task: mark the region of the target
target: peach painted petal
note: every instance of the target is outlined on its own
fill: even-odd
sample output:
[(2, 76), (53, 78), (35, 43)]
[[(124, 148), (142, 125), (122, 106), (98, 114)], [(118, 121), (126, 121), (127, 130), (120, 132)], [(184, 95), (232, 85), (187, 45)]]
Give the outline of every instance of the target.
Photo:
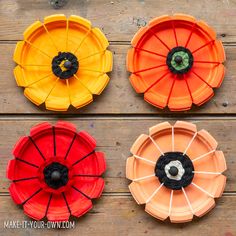
[(193, 216), (190, 206), (189, 206), (184, 194), (183, 191), (179, 190), (175, 191), (174, 191), (173, 195), (172, 206), (170, 212), (170, 221), (173, 223), (179, 223), (188, 222), (192, 220)]
[(139, 183), (133, 182), (129, 185), (129, 189), (136, 202), (139, 204), (144, 204), (146, 202), (146, 198), (147, 198), (143, 193), (142, 189), (140, 187)]
[(218, 144), (214, 137), (208, 132), (205, 130), (200, 130), (198, 133), (199, 136), (205, 141), (206, 141), (211, 148), (211, 150), (213, 150), (217, 148)]

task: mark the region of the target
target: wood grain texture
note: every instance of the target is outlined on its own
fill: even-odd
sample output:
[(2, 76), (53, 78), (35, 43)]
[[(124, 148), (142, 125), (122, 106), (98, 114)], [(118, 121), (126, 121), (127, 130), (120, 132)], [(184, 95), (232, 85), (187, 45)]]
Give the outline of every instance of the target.
[[(27, 235), (38, 236), (42, 235), (53, 236), (51, 235), (64, 236), (78, 235), (89, 236), (99, 235), (108, 236), (112, 235), (115, 236), (134, 236), (157, 235), (168, 236), (172, 235), (179, 236), (197, 236), (201, 235), (218, 236), (234, 236), (236, 233), (236, 227), (235, 225), (236, 217), (234, 209), (236, 204), (236, 197), (229, 196), (225, 196), (218, 200), (215, 208), (209, 213), (201, 219), (197, 219), (193, 222), (185, 224), (173, 224), (160, 222), (146, 213), (142, 206), (137, 205), (131, 196), (102, 196), (95, 204), (93, 209), (88, 213), (77, 221), (74, 229), (65, 230), (29, 229), (4, 229), (0, 234), (1, 236), (5, 235), (12, 236), (23, 236)], [(0, 196), (0, 225), (4, 225), (4, 220), (12, 220), (16, 219), (20, 221), (31, 220), (23, 214), (23, 210), (16, 206), (8, 196)]]
[(102, 28), (110, 41), (130, 41), (137, 30), (152, 18), (158, 16), (165, 14), (182, 13), (189, 14), (204, 20), (216, 30), (220, 38), (228, 42), (235, 42), (236, 32), (235, 22), (236, 20), (236, 2), (231, 0), (224, 0), (220, 1), (216, 0), (203, 0), (199, 1), (179, 0), (177, 3), (172, 0), (128, 0), (130, 1), (122, 0), (96, 0), (91, 1), (83, 0), (70, 0), (63, 8), (56, 10), (49, 6), (48, 1), (36, 0), (9, 0), (0, 5), (1, 16), (0, 17), (0, 31), (5, 33), (0, 35), (0, 40), (17, 40), (22, 39), (22, 33), (28, 25), (37, 19), (42, 19), (49, 14), (63, 13), (68, 16), (72, 14), (80, 15), (91, 20), (94, 26)]
[[(163, 111), (147, 103), (143, 98), (143, 94), (137, 94), (132, 87), (129, 81), (129, 74), (126, 70), (125, 62), (127, 50), (131, 46), (125, 45), (111, 45), (109, 49), (113, 52), (114, 58), (114, 66), (113, 71), (110, 75), (110, 82), (106, 88), (100, 96), (96, 96), (94, 102), (84, 108), (77, 110), (71, 110), (66, 114), (171, 114), (175, 114), (167, 109)], [(27, 99), (23, 94), (23, 89), (18, 87), (17, 86), (13, 75), (14, 63), (12, 60), (12, 55), (14, 51), (15, 44), (0, 44), (0, 49), (2, 58), (0, 61), (0, 114), (23, 114), (34, 113), (36, 114), (45, 113), (45, 110), (41, 110)], [(195, 114), (199, 113), (204, 114), (217, 114), (236, 113), (236, 96), (231, 95), (236, 93), (236, 79), (235, 75), (236, 67), (236, 46), (226, 46), (227, 60), (226, 66), (228, 70), (222, 86), (218, 89), (215, 90), (215, 96), (206, 104), (200, 107), (193, 107), (192, 111), (184, 112), (177, 112), (177, 114)], [(53, 113), (47, 110), (47, 114), (53, 114)], [(222, 105), (227, 102), (227, 106)]]
[[(236, 80), (235, 76), (236, 68), (236, 1), (232, 0), (201, 0), (197, 1), (181, 0), (82, 0), (69, 0), (63, 8), (56, 10), (49, 5), (47, 0), (8, 0), (0, 2), (0, 146), (0, 236), (38, 236), (43, 234), (49, 236), (55, 235), (60, 236), (82, 235), (89, 236), (126, 235), (130, 236), (153, 235), (199, 236), (203, 235), (216, 236), (236, 236), (236, 163), (235, 159), (236, 147), (235, 143), (236, 123)], [(30, 128), (36, 124), (45, 121), (56, 122), (59, 118), (74, 123), (81, 130), (86, 130), (97, 139), (98, 150), (106, 152), (107, 170), (104, 176), (106, 183), (104, 194), (100, 199), (95, 201), (94, 207), (88, 214), (77, 220), (75, 229), (66, 230), (26, 229), (4, 229), (4, 220), (29, 220), (20, 208), (13, 203), (8, 192), (9, 182), (5, 176), (7, 162), (12, 158), (11, 149), (20, 136), (29, 134)], [(191, 223), (178, 225), (160, 222), (145, 213), (142, 206), (138, 206), (128, 191), (129, 182), (125, 177), (125, 161), (130, 154), (129, 150), (132, 144), (141, 133), (147, 133), (149, 127), (166, 120), (173, 124), (178, 118), (190, 121), (198, 125), (199, 129), (205, 128), (217, 139), (220, 149), (224, 152), (228, 167), (227, 174), (227, 183), (224, 196), (217, 201), (216, 208), (206, 216)], [(143, 96), (135, 93), (128, 80), (129, 74), (126, 70), (125, 61), (127, 51), (130, 46), (130, 41), (139, 28), (145, 25), (151, 18), (165, 14), (172, 14), (181, 13), (190, 14), (205, 21), (216, 30), (218, 36), (224, 43), (227, 56), (227, 73), (221, 88), (216, 91), (216, 95), (205, 105), (199, 108), (194, 107), (190, 112), (171, 113), (167, 110), (163, 111), (153, 107), (143, 100)], [(95, 98), (95, 102), (86, 107), (76, 111), (72, 110), (62, 115), (58, 113), (41, 110), (25, 98), (22, 89), (17, 87), (13, 75), (14, 62), (12, 60), (15, 45), (18, 40), (22, 40), (24, 29), (36, 20), (42, 20), (47, 15), (60, 13), (80, 15), (91, 20), (93, 26), (100, 27), (106, 35), (111, 44), (109, 48), (114, 54), (114, 66), (110, 82), (102, 95)]]
[[(128, 119), (65, 119), (73, 123), (81, 130), (86, 130), (97, 139), (98, 150), (106, 152), (107, 170), (105, 174), (106, 182), (105, 192), (129, 192), (128, 187), (129, 182), (125, 177), (125, 168), (126, 160), (130, 155), (129, 149), (138, 136), (143, 133), (148, 133), (148, 128), (165, 120), (157, 119), (142, 119), (133, 118)], [(197, 124), (198, 130), (205, 129), (209, 131), (215, 138), (219, 144), (218, 148), (224, 152), (228, 167), (226, 174), (228, 178), (226, 187), (226, 191), (229, 192), (236, 191), (236, 166), (235, 157), (236, 149), (234, 137), (236, 132), (236, 120), (199, 120), (195, 119), (190, 121)], [(10, 182), (5, 178), (5, 168), (8, 161), (12, 158), (11, 151), (15, 143), (21, 135), (28, 135), (31, 127), (36, 124), (45, 121), (37, 119), (34, 120), (30, 119), (25, 120), (24, 118), (17, 121), (9, 120), (0, 120), (0, 150), (2, 150), (0, 162), (1, 167), (0, 172), (0, 177), (2, 181), (0, 183), (0, 192), (6, 192)], [(51, 122), (55, 122), (55, 120), (51, 120)], [(169, 121), (173, 124), (173, 120)]]

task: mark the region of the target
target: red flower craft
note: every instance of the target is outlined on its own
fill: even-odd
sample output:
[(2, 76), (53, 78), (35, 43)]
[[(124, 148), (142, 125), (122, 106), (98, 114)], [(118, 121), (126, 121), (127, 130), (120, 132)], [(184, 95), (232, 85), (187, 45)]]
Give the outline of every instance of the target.
[(14, 160), (9, 161), (7, 169), (7, 176), (12, 182), (9, 189), (11, 196), (15, 203), (23, 205), (24, 211), (28, 216), (36, 220), (46, 218), (50, 221), (64, 221), (68, 220), (70, 216), (80, 217), (92, 208), (92, 204), (91, 199), (100, 197), (104, 187), (104, 181), (101, 175), (106, 170), (106, 165), (103, 152), (95, 152), (96, 142), (89, 134), (83, 131), (78, 133), (74, 125), (66, 122), (58, 122), (55, 126), (45, 123), (40, 124), (32, 128), (30, 132), (30, 136), (21, 137), (13, 149)]

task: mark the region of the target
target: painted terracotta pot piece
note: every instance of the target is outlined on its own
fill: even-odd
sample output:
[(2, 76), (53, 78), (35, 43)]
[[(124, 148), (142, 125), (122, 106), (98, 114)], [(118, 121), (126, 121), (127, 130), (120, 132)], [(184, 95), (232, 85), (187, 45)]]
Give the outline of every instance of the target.
[(155, 106), (162, 109), (166, 107), (173, 111), (178, 111), (189, 110), (193, 104), (200, 106), (210, 99), (214, 95), (213, 88), (219, 88), (224, 78), (225, 70), (223, 63), (225, 60), (225, 53), (221, 42), (216, 39), (216, 33), (204, 21), (198, 21), (190, 15), (177, 14), (172, 16), (163, 16), (155, 18), (149, 22), (147, 26), (140, 29), (131, 41), (132, 47), (128, 52), (127, 59), (127, 69), (131, 72), (130, 81), (137, 93), (143, 93), (146, 101)]
[(109, 78), (106, 73), (112, 71), (112, 53), (106, 49), (109, 44), (104, 34), (97, 28), (92, 27), (90, 21), (78, 16), (73, 15), (68, 18), (64, 15), (58, 14), (45, 17), (44, 22), (36, 21), (25, 30), (24, 35), (24, 40), (17, 43), (14, 54), (14, 60), (18, 65), (14, 68), (14, 73), (16, 81), (19, 86), (24, 88), (24, 95), (31, 101), (38, 106), (45, 104), (46, 109), (57, 111), (66, 111), (70, 105), (76, 108), (82, 107), (93, 101), (93, 94), (99, 96), (109, 82)]
[(96, 142), (89, 134), (84, 131), (78, 132), (73, 124), (64, 122), (59, 122), (53, 126), (45, 122), (33, 127), (30, 132), (30, 136), (21, 137), (14, 147), (13, 151), (14, 159), (9, 161), (7, 169), (7, 177), (12, 181), (9, 190), (14, 202), (23, 206), (25, 214), (36, 220), (47, 219), (50, 221), (64, 221), (68, 220), (70, 216), (79, 217), (83, 215), (92, 208), (92, 199), (100, 197), (104, 187), (104, 181), (101, 177), (106, 168), (105, 158), (103, 152), (95, 152)]
[(151, 215), (161, 220), (165, 220), (169, 217), (170, 221), (174, 223), (179, 223), (191, 221), (194, 216), (201, 217), (211, 210), (215, 206), (215, 202), (214, 198), (218, 198), (222, 195), (226, 182), (226, 177), (222, 174), (226, 169), (226, 162), (222, 151), (216, 150), (217, 146), (216, 140), (205, 130), (198, 131), (195, 125), (191, 123), (181, 121), (177, 121), (172, 127), (167, 121), (154, 126), (149, 129), (149, 135), (143, 134), (136, 140), (131, 149), (132, 156), (127, 159), (126, 170), (126, 177), (133, 181), (129, 186), (130, 191), (138, 204), (145, 204), (145, 211)]

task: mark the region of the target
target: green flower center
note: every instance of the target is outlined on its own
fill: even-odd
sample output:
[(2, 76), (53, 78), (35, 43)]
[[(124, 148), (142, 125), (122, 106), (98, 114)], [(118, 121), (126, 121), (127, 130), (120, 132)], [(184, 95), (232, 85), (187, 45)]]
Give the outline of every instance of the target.
[(174, 69), (178, 71), (184, 70), (185, 69), (189, 67), (189, 58), (190, 60), (188, 53), (183, 51), (178, 51), (174, 53), (171, 60), (171, 64)]

